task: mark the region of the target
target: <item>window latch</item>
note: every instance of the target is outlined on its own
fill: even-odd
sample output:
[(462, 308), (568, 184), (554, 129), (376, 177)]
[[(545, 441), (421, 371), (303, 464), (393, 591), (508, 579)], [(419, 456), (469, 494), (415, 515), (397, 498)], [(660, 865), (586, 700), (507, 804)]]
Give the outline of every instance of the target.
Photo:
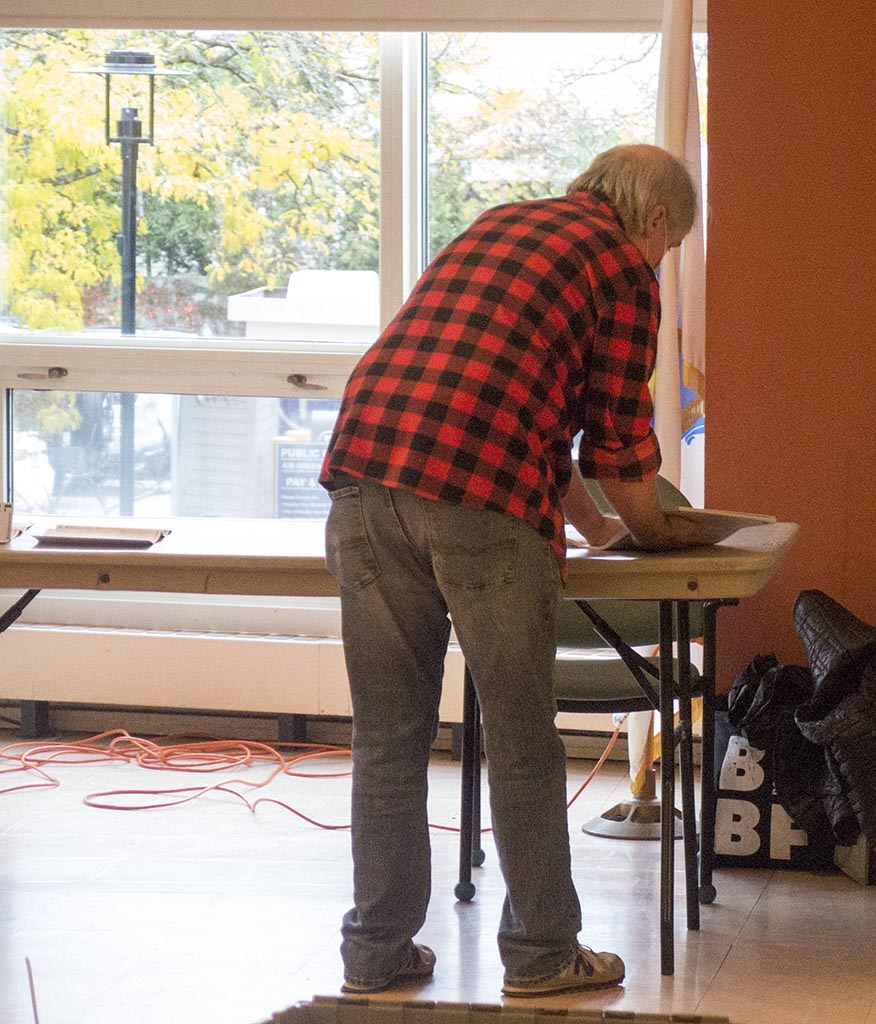
[(26, 372), (17, 374), (18, 379), (31, 380), (37, 380), (60, 379), (68, 376), (68, 370), (63, 367), (55, 366), (48, 368), (47, 372)]
[(300, 389), (315, 391), (327, 390), (327, 386), (317, 384), (309, 382), (305, 374), (298, 373), (294, 373), (287, 376), (287, 382)]

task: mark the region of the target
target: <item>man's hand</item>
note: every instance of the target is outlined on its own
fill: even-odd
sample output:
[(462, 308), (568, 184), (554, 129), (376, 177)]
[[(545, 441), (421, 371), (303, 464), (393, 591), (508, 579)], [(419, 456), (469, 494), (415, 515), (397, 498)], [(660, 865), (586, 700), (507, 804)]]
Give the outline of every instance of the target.
[(677, 548), (699, 546), (705, 544), (704, 533), (707, 524), (695, 522), (685, 517), (672, 515), (668, 512), (667, 517), (671, 534), (670, 547)]
[(601, 549), (609, 547), (621, 539), (630, 536), (627, 528), (619, 517), (599, 515), (598, 524), (595, 520), (588, 526), (586, 535), (576, 526), (575, 527), (585, 538), (584, 545), (574, 539), (568, 539), (569, 546), (576, 547), (587, 547), (595, 549)]
[(624, 523), (616, 517), (603, 515), (587, 491), (579, 471), (573, 465), (573, 471), (568, 492), (563, 500), (564, 517), (585, 539), (588, 546), (602, 548), (617, 540), (628, 532)]
[(634, 545), (645, 550), (657, 551), (699, 546), (705, 543), (705, 526), (664, 511), (657, 494), (656, 479), (632, 482), (610, 479), (600, 480), (603, 491), (629, 530)]

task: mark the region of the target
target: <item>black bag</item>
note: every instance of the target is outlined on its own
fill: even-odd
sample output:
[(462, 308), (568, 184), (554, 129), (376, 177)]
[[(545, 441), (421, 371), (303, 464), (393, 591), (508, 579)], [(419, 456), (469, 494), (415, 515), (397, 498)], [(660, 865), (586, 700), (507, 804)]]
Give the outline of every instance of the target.
[(795, 716), (800, 733), (823, 748), (831, 791), (825, 807), (838, 843), (852, 844), (861, 832), (870, 840), (876, 839), (876, 629), (819, 590), (801, 591), (794, 608), (795, 625), (806, 646), (815, 686), (812, 696), (797, 708)]
[(824, 807), (825, 762), (823, 749), (803, 737), (794, 720), (795, 709), (812, 695), (812, 681), (809, 671), (799, 666), (780, 666), (773, 655), (758, 655), (737, 678), (727, 700), (728, 710), (716, 713), (715, 740), (716, 835), (715, 840), (715, 864), (721, 866), (786, 867), (817, 870), (832, 864), (834, 839)]
[(716, 863), (819, 868), (832, 864), (834, 845), (852, 845), (862, 831), (868, 839), (876, 839), (876, 629), (819, 590), (801, 591), (794, 605), (794, 624), (807, 649), (808, 667), (780, 666), (773, 655), (758, 655), (737, 678), (727, 700), (728, 712), (716, 715)]
[(777, 797), (773, 767), (768, 752), (755, 746), (745, 737), (733, 729), (727, 712), (718, 711), (715, 723), (715, 774), (716, 800), (714, 862), (716, 867), (781, 867), (802, 870), (820, 870), (830, 865), (833, 858), (833, 840), (822, 833), (810, 835), (794, 821)]

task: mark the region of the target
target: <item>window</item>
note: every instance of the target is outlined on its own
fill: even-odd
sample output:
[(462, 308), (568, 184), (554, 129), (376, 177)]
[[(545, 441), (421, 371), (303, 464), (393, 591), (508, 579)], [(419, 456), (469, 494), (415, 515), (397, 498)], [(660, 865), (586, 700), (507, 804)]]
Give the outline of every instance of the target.
[[(136, 326), (140, 332), (229, 337), (244, 336), (251, 326), (245, 317), (256, 303), (285, 295), (292, 271), (378, 271), (378, 153), (379, 77), (377, 36), (359, 33), (101, 32), (4, 32), (6, 85), (5, 140), (6, 216), (10, 262), (1, 311), (10, 324), (23, 329), (74, 332), (119, 329), (121, 285), (119, 249), (124, 148), (119, 140), (125, 110), (133, 114), (141, 136), (149, 136), (149, 85), (154, 84), (154, 143), (135, 146)], [(105, 74), (83, 72), (112, 68), (109, 120), (105, 126)], [(141, 57), (139, 62), (121, 61), (123, 53)]]
[[(646, 33), (435, 33), (425, 37), (359, 32), (3, 30), (4, 78), (1, 239), (8, 269), (0, 281), (0, 385), (5, 391), (6, 490), (20, 511), (57, 515), (200, 515), (321, 517), (327, 506), (314, 477), (345, 379), (360, 353), (398, 306), (423, 263), (485, 208), (500, 202), (561, 191), (596, 152), (614, 143), (653, 139), (660, 36)], [(136, 145), (136, 209), (126, 234), (121, 120), (139, 121), (138, 134), (149, 134), (149, 81), (154, 84), (154, 143)], [(103, 75), (87, 74), (117, 52), (153, 55), (156, 75), (113, 73), (109, 126), (105, 126)], [(135, 230), (135, 279), (125, 284), (123, 250)], [(125, 303), (134, 291), (134, 330), (124, 328)]]
[(431, 257), (483, 210), (499, 203), (561, 193), (597, 153), (619, 143), (653, 142), (659, 66), (659, 34), (590, 33), (586, 34), (439, 33), (429, 35), (428, 167), (429, 171), (429, 252)]
[(324, 518), (330, 501), (316, 480), (339, 403), (337, 399), (279, 398), (220, 395), (179, 395), (142, 393), (42, 391), (15, 389), (12, 394), (14, 504), (18, 513), (38, 515), (174, 517), (179, 516), (253, 518)]
[[(337, 364), (338, 380), (314, 385), (291, 363), (274, 396), (252, 395), (244, 378), (240, 395), (135, 393), (141, 376), (131, 363), (138, 348), (165, 369), (163, 387), (179, 378), (170, 344), (185, 341), (206, 360), (215, 359), (214, 338), (241, 339), (298, 343), (296, 349), (364, 345), (378, 328), (379, 157), (379, 68), (377, 36), (365, 33), (97, 32), (7, 31), (4, 38), (6, 91), (3, 193), (9, 271), (0, 293), (0, 332), (17, 341), (66, 331), (96, 353), (103, 337), (137, 333), (113, 354), (129, 353), (107, 391), (94, 390), (94, 373), (67, 366), (69, 349), (43, 349), (51, 366), (22, 369), (12, 383), (64, 373), (65, 390), (36, 390), (20, 386), (9, 392), (9, 475), (17, 510), (39, 514), (288, 516), (323, 515), (328, 504), (316, 481), (319, 458), (337, 408), (337, 395), (347, 362)], [(124, 281), (125, 207), (132, 201), (136, 282)], [(136, 136), (151, 135), (154, 108), (154, 142), (125, 147), (123, 118), (134, 123)], [(112, 68), (105, 99), (103, 75), (73, 73)], [(125, 331), (126, 300), (133, 306), (133, 330)], [(125, 163), (133, 153), (133, 185), (126, 181)], [(124, 66), (120, 55), (140, 58)], [(182, 393), (195, 383), (180, 380)]]

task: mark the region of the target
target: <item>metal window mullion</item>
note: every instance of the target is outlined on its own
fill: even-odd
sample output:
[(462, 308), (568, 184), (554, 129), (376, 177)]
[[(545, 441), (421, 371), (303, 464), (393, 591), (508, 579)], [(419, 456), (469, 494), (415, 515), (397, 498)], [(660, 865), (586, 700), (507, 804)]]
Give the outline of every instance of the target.
[(381, 37), (380, 201), (380, 327), (387, 324), (409, 293), (422, 269), (424, 240), (423, 105), (424, 85), (423, 35), (419, 33), (385, 33)]
[(12, 500), (11, 487), (11, 465), (13, 454), (11, 414), (11, 392), (5, 388), (0, 388), (0, 501)]

